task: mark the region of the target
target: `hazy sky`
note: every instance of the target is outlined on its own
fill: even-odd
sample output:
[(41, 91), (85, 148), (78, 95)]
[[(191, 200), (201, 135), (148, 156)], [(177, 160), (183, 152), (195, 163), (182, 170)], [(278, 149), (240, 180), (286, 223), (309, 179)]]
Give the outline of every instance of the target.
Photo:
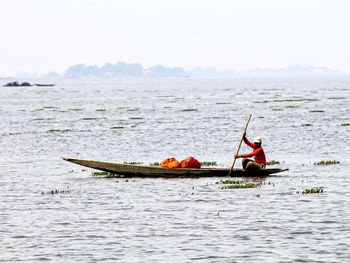
[(114, 63), (119, 61), (140, 63), (145, 67), (160, 64), (167, 66), (182, 66), (188, 69), (194, 66), (215, 66), (219, 69), (248, 69), (260, 67), (280, 68), (298, 64), (302, 65), (323, 66), (350, 73), (350, 0), (341, 0), (0, 0), (0, 77), (18, 72), (33, 72), (46, 73), (50, 71), (64, 72), (71, 65), (81, 63), (100, 66), (108, 62)]

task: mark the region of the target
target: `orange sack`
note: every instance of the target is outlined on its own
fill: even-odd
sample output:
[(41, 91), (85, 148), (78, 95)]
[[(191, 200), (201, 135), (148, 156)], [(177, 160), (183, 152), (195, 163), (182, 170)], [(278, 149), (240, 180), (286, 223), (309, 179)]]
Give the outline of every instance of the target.
[(180, 167), (183, 168), (200, 168), (201, 166), (198, 160), (191, 156), (189, 157), (188, 157), (180, 162)]
[(162, 160), (161, 167), (170, 168), (179, 168), (180, 166), (179, 162), (174, 158), (173, 157), (171, 158), (165, 159), (163, 162)]

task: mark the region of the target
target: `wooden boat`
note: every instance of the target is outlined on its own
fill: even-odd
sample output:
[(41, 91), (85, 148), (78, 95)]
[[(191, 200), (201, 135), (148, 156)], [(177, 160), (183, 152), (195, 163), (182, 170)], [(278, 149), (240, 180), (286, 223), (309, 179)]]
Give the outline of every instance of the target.
[[(79, 159), (61, 157), (63, 160), (84, 166), (108, 172), (120, 175), (124, 177), (134, 177), (157, 178), (161, 177), (165, 178), (188, 177), (227, 177), (229, 173), (230, 168), (201, 168), (197, 169), (189, 168), (165, 168), (158, 166), (150, 166), (138, 165), (124, 164), (109, 162)], [(287, 169), (263, 169), (256, 171), (246, 171), (242, 169), (233, 169), (230, 177), (253, 176), (266, 176), (281, 172), (289, 170)]]
[(55, 84), (41, 84), (35, 83), (36, 86), (41, 86), (39, 87), (48, 86), (55, 86)]

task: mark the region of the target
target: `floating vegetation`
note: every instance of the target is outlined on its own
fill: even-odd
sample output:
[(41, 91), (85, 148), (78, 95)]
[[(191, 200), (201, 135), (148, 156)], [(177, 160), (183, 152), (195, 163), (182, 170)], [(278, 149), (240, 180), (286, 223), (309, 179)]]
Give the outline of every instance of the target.
[(160, 163), (158, 162), (154, 162), (149, 164), (151, 165), (149, 166), (160, 166)]
[(84, 109), (76, 108), (72, 108), (67, 110), (74, 111), (82, 111)]
[(123, 162), (124, 164), (135, 165), (141, 165), (144, 163), (142, 162)]
[(326, 160), (328, 161), (324, 161), (314, 162), (314, 165), (318, 165), (316, 166), (323, 165), (329, 165), (340, 164), (340, 162), (335, 160), (331, 161), (333, 160)]
[(115, 126), (113, 127), (109, 128), (111, 129), (123, 129), (126, 127), (120, 126)]
[(284, 110), (279, 108), (276, 108), (272, 109), (272, 111), (282, 111)]
[(256, 183), (239, 180), (232, 180), (229, 179), (225, 180), (221, 180), (215, 183), (218, 184), (223, 184), (225, 185), (220, 188), (222, 189), (230, 189), (247, 188), (255, 188), (261, 186), (262, 183)]
[(280, 164), (280, 162), (278, 161), (272, 160), (267, 162), (266, 161), (266, 165), (273, 165)]
[(92, 176), (101, 176), (110, 174), (111, 173), (107, 172), (103, 171), (105, 172), (94, 172), (93, 171)]
[(303, 127), (312, 126), (314, 125), (310, 124), (302, 124), (301, 126)]
[(140, 117), (131, 117), (128, 119), (133, 120), (141, 120), (144, 118)]
[(229, 179), (225, 180), (221, 180), (216, 182), (216, 184), (242, 184), (246, 181), (240, 180), (232, 180)]
[(133, 109), (127, 109), (126, 111), (132, 112), (135, 111), (139, 111), (139, 108), (135, 108)]
[(104, 171), (105, 172), (94, 172), (93, 171), (92, 176), (103, 176), (107, 178), (120, 178), (121, 176), (117, 174), (112, 173)]
[(255, 194), (255, 197), (260, 198), (261, 194)]
[(295, 193), (300, 194), (312, 194), (319, 193), (323, 193), (323, 188), (321, 187), (315, 187), (317, 188), (306, 189), (302, 191), (298, 191)]
[(56, 109), (59, 107), (49, 106), (45, 106), (42, 108), (47, 109)]
[(341, 124), (340, 126), (350, 126), (350, 123), (343, 123), (345, 124)]
[(343, 99), (347, 99), (344, 97), (330, 97), (328, 99), (336, 100)]
[(226, 185), (220, 188), (223, 189), (231, 189), (248, 188), (255, 188), (260, 186), (262, 184), (260, 183), (247, 183), (243, 184), (238, 184)]
[(20, 135), (22, 133), (9, 133), (9, 135)]
[(289, 105), (287, 106), (284, 107), (286, 108), (298, 108), (300, 106)]
[(74, 130), (69, 129), (59, 130), (61, 129), (51, 129), (47, 132), (71, 132)]
[(56, 190), (51, 190), (45, 193), (46, 192), (42, 191), (41, 192), (42, 195), (49, 194), (54, 195), (52, 194), (57, 194), (70, 193), (69, 187), (67, 187), (67, 190), (62, 190), (54, 189)]
[(217, 162), (215, 161), (203, 161), (205, 162), (200, 162), (200, 165), (203, 166), (217, 166)]
[(253, 103), (263, 103), (278, 102), (307, 102), (320, 101), (317, 99), (287, 99), (283, 100), (272, 100), (268, 101), (270, 100), (260, 101), (256, 101)]
[(219, 105), (223, 105), (230, 104), (232, 103), (224, 102), (218, 102), (215, 104)]
[(37, 121), (50, 120), (55, 120), (55, 118), (35, 118), (37, 119), (33, 119), (33, 121)]
[(44, 111), (44, 109), (42, 108), (38, 108), (38, 109), (33, 110), (35, 111)]
[(106, 109), (96, 109), (97, 112), (102, 112), (106, 111)]
[(198, 111), (198, 109), (183, 109), (182, 112), (189, 112), (194, 111)]
[(322, 113), (326, 111), (323, 110), (313, 110), (308, 112), (312, 113)]
[(94, 117), (90, 118), (88, 117), (86, 118), (81, 119), (84, 120), (96, 120), (100, 118), (92, 118)]

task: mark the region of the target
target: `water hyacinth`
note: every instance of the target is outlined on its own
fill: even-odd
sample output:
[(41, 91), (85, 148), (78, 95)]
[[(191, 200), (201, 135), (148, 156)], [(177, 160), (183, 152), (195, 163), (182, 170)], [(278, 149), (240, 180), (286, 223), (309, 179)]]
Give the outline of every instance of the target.
[(70, 129), (62, 129), (64, 130), (56, 129), (51, 129), (47, 132), (70, 132), (74, 131)]
[(312, 113), (322, 113), (325, 111), (323, 110), (313, 110), (308, 112)]
[(317, 188), (306, 189), (302, 191), (298, 191), (295, 193), (300, 194), (310, 194), (323, 193), (323, 188), (321, 187), (315, 187)]
[(205, 162), (200, 162), (201, 166), (217, 166), (217, 162), (215, 161), (203, 161)]
[(142, 162), (138, 162), (132, 161), (134, 162), (123, 162), (124, 164), (135, 165), (141, 165), (144, 163)]
[(183, 109), (182, 112), (187, 112), (194, 111), (198, 111), (198, 109)]
[(280, 164), (280, 162), (279, 161), (271, 160), (272, 161), (268, 161), (267, 160), (266, 165), (271, 165)]
[(223, 184), (225, 185), (219, 188), (223, 189), (235, 189), (250, 188), (254, 188), (258, 187), (262, 185), (262, 183), (257, 183), (241, 180), (232, 180), (229, 179), (225, 180), (221, 180), (215, 183), (218, 184)]
[(46, 192), (42, 191), (41, 192), (42, 195), (49, 194), (53, 195), (56, 194), (70, 193), (70, 190), (68, 186), (67, 189), (67, 190), (52, 189), (49, 191), (45, 193)]
[(107, 178), (118, 178), (122, 177), (121, 175), (108, 172), (104, 171), (102, 172), (94, 172), (93, 171), (92, 176), (97, 176), (95, 177), (99, 176)]
[(328, 161), (324, 161), (314, 162), (314, 165), (318, 166), (321, 165), (329, 165), (340, 164), (340, 162), (335, 160), (331, 161), (333, 160), (326, 160)]
[(246, 188), (255, 188), (261, 186), (261, 183), (247, 183), (243, 184), (238, 184), (226, 185), (220, 188), (223, 189), (229, 189)]

